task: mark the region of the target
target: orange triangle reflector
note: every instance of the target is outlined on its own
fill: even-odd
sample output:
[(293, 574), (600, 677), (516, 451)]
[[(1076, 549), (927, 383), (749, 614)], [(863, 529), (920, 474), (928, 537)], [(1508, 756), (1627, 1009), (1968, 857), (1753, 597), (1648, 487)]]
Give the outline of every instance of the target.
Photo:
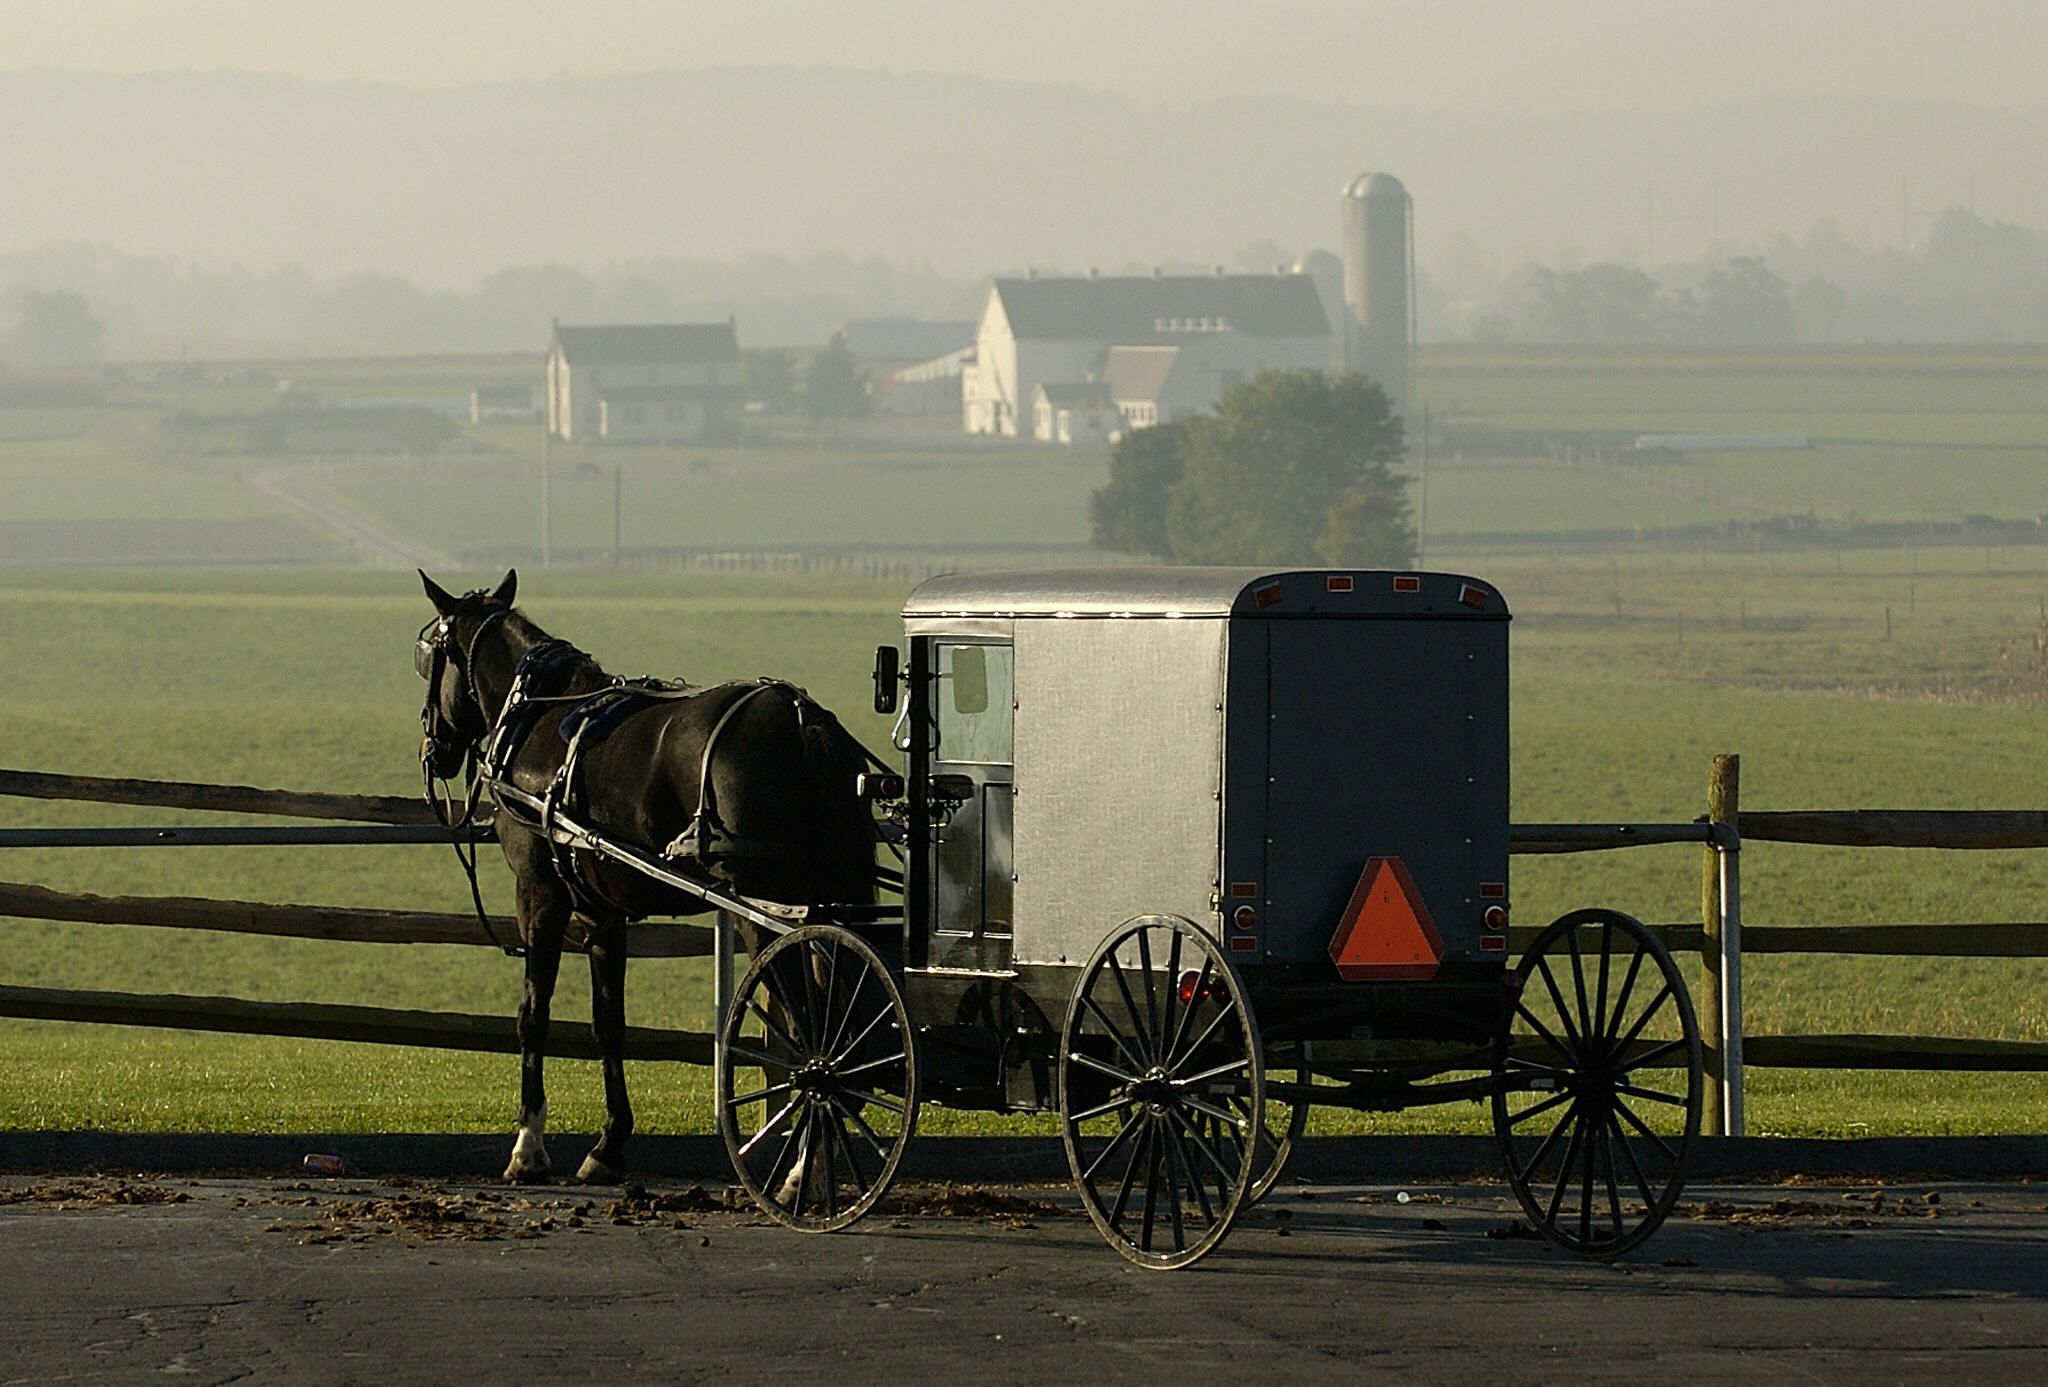
[(1445, 952), (1442, 940), (1403, 861), (1394, 857), (1374, 857), (1367, 862), (1330, 944), (1330, 954), (1343, 980), (1427, 980), (1434, 976)]

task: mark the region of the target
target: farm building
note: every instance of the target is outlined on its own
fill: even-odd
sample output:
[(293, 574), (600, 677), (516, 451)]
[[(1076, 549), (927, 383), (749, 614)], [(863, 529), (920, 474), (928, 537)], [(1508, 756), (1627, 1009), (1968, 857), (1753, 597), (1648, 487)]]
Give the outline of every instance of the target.
[(960, 363), (973, 344), (977, 324), (970, 321), (938, 321), (903, 318), (852, 320), (843, 327), (849, 349), (864, 371), (875, 411), (884, 414), (951, 414), (960, 408)]
[(741, 354), (733, 320), (721, 323), (568, 326), (555, 323), (547, 357), (547, 429), (563, 440), (627, 442), (722, 442), (737, 439), (744, 403)]
[(1100, 378), (1112, 347), (1183, 348), (1188, 374), (1178, 384), (1193, 409), (1206, 408), (1233, 381), (1267, 369), (1326, 368), (1332, 359), (1333, 330), (1311, 279), (1304, 275), (1216, 275), (1210, 276), (1007, 278), (992, 281), (976, 334), (974, 359), (963, 366), (962, 419), (968, 433), (1016, 436), (1033, 432), (1032, 407), (1041, 384), (1079, 384)]
[(1107, 384), (1098, 382), (1075, 383), (1042, 383), (1035, 392), (1033, 436), (1040, 441), (1068, 444), (1109, 441), (1121, 427), (1122, 421)]
[(537, 417), (531, 386), (477, 385), (470, 392), (469, 416), (472, 424), (509, 421), (529, 421)]

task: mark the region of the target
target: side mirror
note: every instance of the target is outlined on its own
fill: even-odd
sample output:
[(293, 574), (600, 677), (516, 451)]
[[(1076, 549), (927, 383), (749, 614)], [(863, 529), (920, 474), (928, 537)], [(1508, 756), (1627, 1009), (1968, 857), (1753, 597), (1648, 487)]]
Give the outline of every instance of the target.
[(894, 645), (877, 646), (873, 673), (874, 687), (873, 707), (876, 713), (886, 715), (895, 713), (898, 705), (899, 653)]
[(953, 648), (951, 676), (952, 684), (951, 700), (954, 711), (963, 715), (977, 715), (987, 711), (989, 704), (989, 690), (985, 647), (978, 645), (961, 645)]

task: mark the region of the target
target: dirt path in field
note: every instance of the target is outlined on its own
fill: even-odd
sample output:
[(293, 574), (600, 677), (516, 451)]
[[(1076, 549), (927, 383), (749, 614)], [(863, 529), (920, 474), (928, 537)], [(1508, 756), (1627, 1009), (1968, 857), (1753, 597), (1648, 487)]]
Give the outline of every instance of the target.
[(251, 488), (297, 510), (356, 548), (370, 561), (380, 565), (426, 569), (443, 569), (454, 566), (448, 555), (416, 545), (376, 525), (354, 511), (322, 495), (306, 484), (305, 479), (325, 464), (289, 463), (249, 469), (239, 474), (239, 479)]

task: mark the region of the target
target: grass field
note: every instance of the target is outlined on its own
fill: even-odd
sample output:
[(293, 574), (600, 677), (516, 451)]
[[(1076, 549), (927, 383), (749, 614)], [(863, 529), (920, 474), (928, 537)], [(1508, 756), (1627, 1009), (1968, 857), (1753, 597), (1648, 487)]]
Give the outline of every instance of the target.
[[(1427, 500), (1432, 564), (1492, 579), (1515, 607), (1514, 814), (1518, 820), (1689, 819), (1701, 810), (1709, 755), (1742, 752), (1745, 807), (2032, 807), (2044, 799), (2037, 749), (2048, 732), (2048, 545), (1966, 542), (1953, 522), (1975, 512), (2015, 521), (2048, 510), (2048, 393), (2039, 352), (1802, 353), (1790, 358), (1537, 358), (1470, 351), (1426, 354), (1418, 374), (1437, 421)], [(0, 409), (0, 627), (10, 642), (6, 764), (28, 768), (405, 794), (414, 791), (417, 697), (406, 646), (427, 610), (410, 575), (351, 568), (346, 546), (237, 482), (240, 471), (281, 459), (175, 455), (158, 445), (158, 414), (269, 409), (263, 386), (147, 379), (110, 387), (106, 408)], [(719, 546), (922, 553), (937, 563), (1063, 559), (1079, 553), (1102, 460), (1027, 447), (970, 448), (925, 421), (905, 431), (877, 422), (822, 441), (778, 421), (745, 450), (557, 449), (553, 500), (561, 552), (607, 550), (617, 467), (627, 551)], [(514, 1060), (335, 1044), (0, 1021), (0, 1126), (257, 1130), (505, 1128), (515, 1100)], [(893, 637), (904, 584), (818, 574), (734, 574), (597, 567), (524, 572), (529, 611), (622, 671), (711, 679), (771, 672), (806, 684), (879, 748), (887, 731), (865, 709), (868, 651)], [(508, 1013), (518, 994), (518, 965), (483, 949), (354, 946), (0, 920), (5, 982)], [(2048, 1039), (2048, 965), (1819, 958), (1755, 957), (1746, 978), (1751, 1032), (1854, 1031)], [(1753, 925), (2038, 918), (2048, 855), (1838, 850), (1752, 845), (1745, 862), (1745, 916)], [(391, 849), (16, 852), (0, 875), (74, 889), (462, 909), (464, 888), (445, 850)], [(415, 541), (495, 563), (536, 543), (538, 441), (531, 430), (488, 426), (436, 457), (346, 459), (319, 481), (327, 493)], [(2048, 1086), (2037, 1076), (1751, 1073), (1751, 1129), (1822, 1134), (2048, 1130)], [(1638, 851), (1515, 862), (1515, 905), (1524, 923), (1597, 902), (1663, 921), (1698, 918), (1698, 850)], [(293, 365), (330, 400), (450, 400), (532, 363), (485, 360)], [(1644, 462), (1611, 454), (1637, 431), (1809, 431), (1809, 452)], [(637, 963), (628, 1002), (635, 1024), (707, 1026), (707, 971), (693, 960)], [(708, 1114), (703, 1075), (680, 1067), (637, 1065), (635, 1085), (644, 1131), (703, 1130)], [(1820, 531), (1797, 548), (1724, 530), (1709, 543), (1671, 541), (1659, 532), (1812, 511)], [(594, 1065), (554, 1067), (554, 1125), (589, 1129), (601, 1110)], [(4, 823), (142, 823), (167, 815), (0, 800)], [(1476, 1128), (1484, 1115), (1464, 1108), (1378, 1120), (1387, 1129)], [(1926, 540), (1867, 544), (1857, 526), (1926, 523)], [(587, 1015), (587, 986), (571, 966), (557, 1014)]]

